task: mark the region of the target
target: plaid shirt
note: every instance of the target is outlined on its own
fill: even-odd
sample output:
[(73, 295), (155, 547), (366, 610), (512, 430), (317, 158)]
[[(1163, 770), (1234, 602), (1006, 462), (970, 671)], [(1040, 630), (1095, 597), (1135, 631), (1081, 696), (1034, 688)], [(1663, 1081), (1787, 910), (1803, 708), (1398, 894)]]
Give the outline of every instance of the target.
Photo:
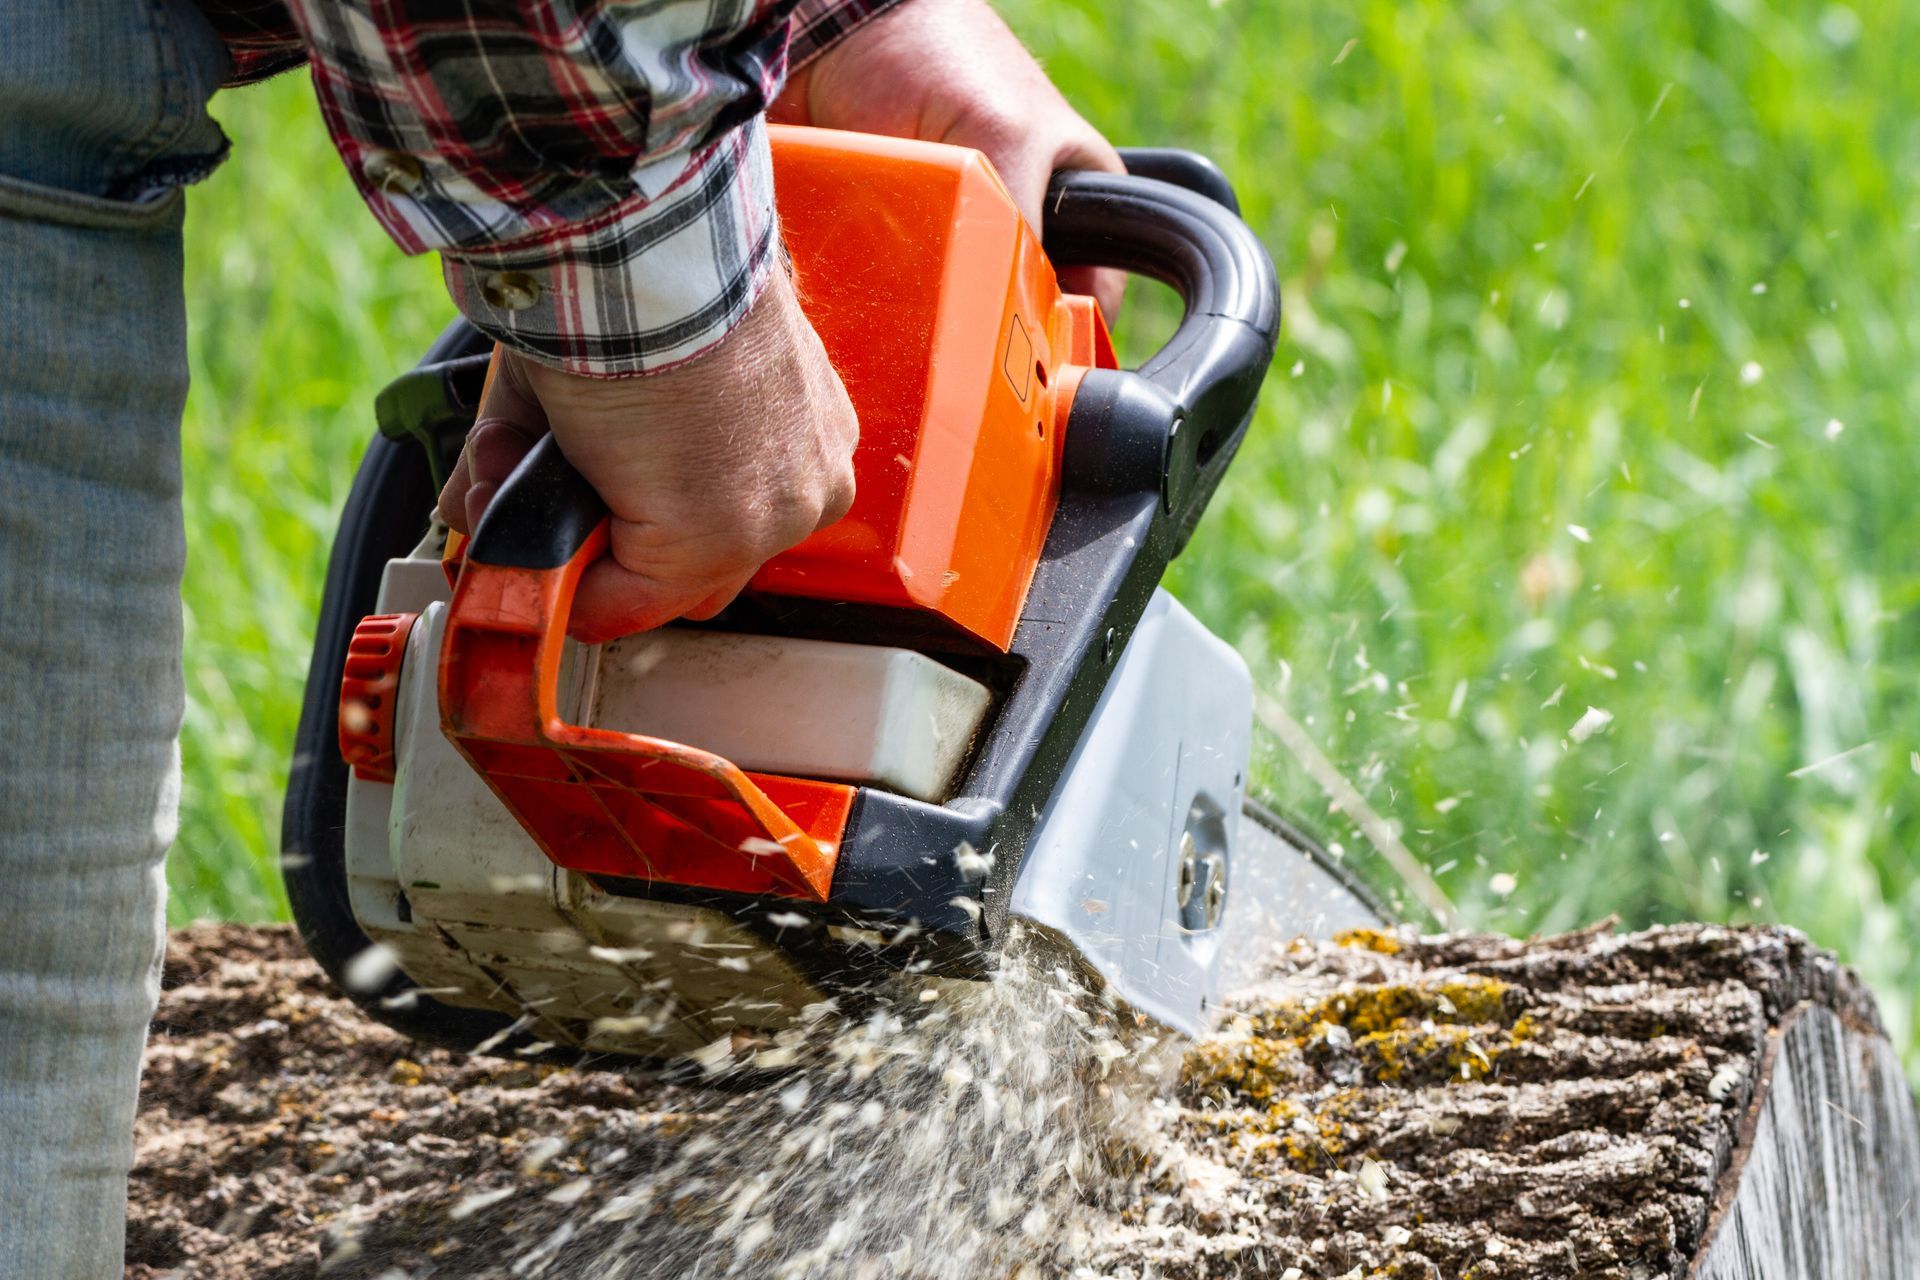
[(479, 329), (534, 358), (580, 374), (614, 376), (658, 371), (698, 355), (725, 337), (756, 299), (778, 258), (770, 154), (762, 117), (788, 73), (897, 0), (283, 0), (199, 0), (233, 54), (233, 83), (259, 79), (309, 58), (325, 124), (369, 207), (405, 251), (441, 250), (444, 276), (456, 304)]

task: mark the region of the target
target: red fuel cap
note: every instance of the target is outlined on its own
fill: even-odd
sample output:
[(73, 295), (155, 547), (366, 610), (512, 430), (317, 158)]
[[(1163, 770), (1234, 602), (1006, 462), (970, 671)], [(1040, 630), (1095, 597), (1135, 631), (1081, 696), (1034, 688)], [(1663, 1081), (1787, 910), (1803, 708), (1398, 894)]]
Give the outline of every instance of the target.
[(366, 616), (357, 624), (349, 646), (342, 677), (339, 714), (339, 742), (341, 757), (360, 779), (392, 783), (395, 778), (394, 722), (401, 670), (408, 636), (418, 616), (415, 612)]

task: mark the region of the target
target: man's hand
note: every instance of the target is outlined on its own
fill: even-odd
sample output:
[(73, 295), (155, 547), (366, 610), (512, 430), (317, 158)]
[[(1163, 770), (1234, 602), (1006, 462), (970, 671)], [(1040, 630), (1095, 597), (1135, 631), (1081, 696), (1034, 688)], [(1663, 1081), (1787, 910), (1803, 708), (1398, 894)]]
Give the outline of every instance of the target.
[(852, 454), (859, 430), (854, 410), (784, 272), (778, 272), (745, 320), (712, 351), (667, 372), (638, 378), (598, 379), (567, 374), (507, 352), (438, 506), (441, 515), (454, 529), (469, 534), (499, 486), (542, 434), (553, 431), (563, 452), (606, 502), (612, 514), (610, 555), (590, 567), (581, 581), (569, 630), (580, 640), (595, 642), (650, 628), (679, 617), (705, 619), (724, 609), (765, 561), (846, 514), (854, 497)]
[[(611, 555), (586, 570), (570, 629), (580, 640), (601, 641), (683, 617), (710, 618), (734, 598), (764, 562), (847, 512), (855, 492), (851, 459), (859, 428), (851, 405), (785, 275), (778, 275), (744, 322), (710, 353), (664, 373), (611, 380), (571, 376), (508, 352), (439, 505), (445, 521), (469, 533), (500, 484), (548, 429), (613, 512)], [(973, 146), (988, 156), (1030, 223), (1039, 227), (1051, 173), (1068, 167), (1122, 172), (1119, 155), (1071, 108), (985, 0), (912, 0), (862, 26), (796, 74), (769, 115), (775, 120)], [(1109, 316), (1118, 308), (1125, 277), (1117, 271), (1064, 272), (1063, 286), (1096, 295)]]
[[(792, 76), (768, 116), (771, 120), (957, 144), (985, 152), (1032, 226), (1042, 226), (1044, 196), (1052, 173), (1063, 168), (1124, 172), (1116, 150), (1068, 104), (1031, 55), (984, 0), (910, 0), (863, 25)], [(1120, 271), (1074, 268), (1063, 273), (1064, 288), (1095, 294), (1110, 319), (1118, 310), (1126, 278)]]

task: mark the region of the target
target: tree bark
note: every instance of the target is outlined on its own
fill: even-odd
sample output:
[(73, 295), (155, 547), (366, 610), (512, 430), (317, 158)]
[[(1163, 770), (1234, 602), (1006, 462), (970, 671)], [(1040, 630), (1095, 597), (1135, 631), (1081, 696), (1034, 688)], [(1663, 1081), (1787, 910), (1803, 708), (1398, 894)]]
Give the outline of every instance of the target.
[(1864, 989), (1853, 975), (1791, 930), (1685, 926), (1620, 937), (1604, 926), (1547, 940), (1350, 934), (1342, 947), (1296, 948), (1278, 961), (1273, 979), (1237, 1002), (1238, 1021), (1188, 1054), (1174, 1110), (1146, 1151), (1162, 1170), (1148, 1193), (1116, 1218), (1092, 1260), (1096, 1273), (1124, 1277), (1596, 1277), (1728, 1280), (1920, 1276), (1920, 1134), (1913, 1097)]
[[(1909, 1279), (1920, 1275), (1920, 1132), (1912, 1095), (1862, 985), (1791, 930), (1683, 926), (1621, 936), (1603, 926), (1545, 940), (1365, 933), (1281, 952), (1219, 1033), (1187, 1048), (1176, 1075), (1126, 1123), (1090, 1127), (1116, 1177), (1072, 1176), (1082, 1202), (1033, 1236), (1024, 1199), (998, 1209), (937, 1198), (925, 1211), (988, 1222), (1018, 1265), (968, 1269), (968, 1280), (1051, 1275), (1122, 1280), (1599, 1277), (1641, 1280)], [(145, 1079), (130, 1207), (129, 1278), (273, 1279), (690, 1274), (658, 1263), (670, 1231), (693, 1232), (744, 1184), (773, 1177), (824, 1223), (874, 1178), (828, 1185), (759, 1127), (739, 1150), (692, 1156), (729, 1130), (714, 1095), (625, 1075), (423, 1050), (364, 1018), (328, 986), (287, 929), (203, 926), (175, 935)], [(742, 1264), (730, 1228), (713, 1236), (710, 1274), (774, 1275), (791, 1240), (774, 1233)], [(876, 1256), (863, 1271), (838, 1258), (790, 1274), (910, 1279), (953, 1272)], [(887, 1097), (888, 1122), (911, 1130), (926, 1099)], [(1047, 1138), (1072, 1110), (1003, 1095), (1048, 1122), (1033, 1138)], [(600, 1236), (618, 1239), (620, 1266), (569, 1266), (562, 1257), (609, 1258)], [(1113, 1077), (1093, 1072), (1086, 1089), (1104, 1097)], [(843, 1141), (854, 1141), (859, 1108), (847, 1106)], [(956, 1141), (950, 1159), (979, 1161), (978, 1149)], [(658, 1198), (627, 1204), (636, 1185), (658, 1188)]]

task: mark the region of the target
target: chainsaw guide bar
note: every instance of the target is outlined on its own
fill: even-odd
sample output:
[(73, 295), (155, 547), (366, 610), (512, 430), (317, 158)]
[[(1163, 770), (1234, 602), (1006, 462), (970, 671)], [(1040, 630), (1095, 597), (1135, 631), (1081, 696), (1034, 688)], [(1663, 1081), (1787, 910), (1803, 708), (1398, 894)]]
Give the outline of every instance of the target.
[[(414, 1036), (478, 1052), (547, 1046), (718, 1070), (786, 1067), (824, 1015), (937, 997), (940, 983), (987, 978), (1016, 920), (1038, 927), (1118, 1004), (1175, 1030), (1195, 1033), (1271, 942), (1378, 921), (1378, 910), (1314, 845), (1247, 797), (1253, 692), (1245, 663), (1160, 587), (1247, 430), (1279, 327), (1275, 271), (1212, 164), (1183, 152), (1127, 152), (1130, 174), (1061, 173), (1050, 192), (1044, 249), (982, 156), (960, 148), (813, 130), (775, 129), (775, 171), (785, 234), (812, 318), (863, 423), (850, 514), (771, 561), (719, 618), (589, 647), (566, 636), (575, 584), (605, 546), (606, 509), (548, 438), (532, 450), (465, 542), (431, 519), (435, 489), (477, 412), (490, 353), (486, 339), (460, 321), (386, 393), (332, 553), (286, 810), (283, 865), (297, 925), (318, 960), (371, 1014)], [(1170, 283), (1186, 310), (1167, 346), (1135, 371), (1120, 370), (1096, 305), (1058, 288), (1055, 265), (1116, 266)]]

